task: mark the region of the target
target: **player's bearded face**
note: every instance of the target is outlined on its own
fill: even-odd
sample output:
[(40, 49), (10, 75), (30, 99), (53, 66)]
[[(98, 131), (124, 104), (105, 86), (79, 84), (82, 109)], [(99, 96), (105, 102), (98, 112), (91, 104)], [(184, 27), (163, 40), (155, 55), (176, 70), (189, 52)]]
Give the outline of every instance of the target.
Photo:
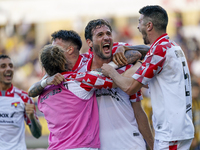
[(145, 19), (143, 15), (141, 15), (139, 19), (139, 23), (137, 28), (138, 28), (142, 35), (143, 36), (144, 44), (150, 44), (150, 42), (148, 38), (148, 36), (146, 30), (146, 23)]
[(98, 56), (103, 59), (110, 59), (112, 56), (112, 51), (113, 41), (112, 34), (109, 28), (110, 27), (108, 27), (104, 25), (105, 26), (97, 27), (97, 28), (93, 30), (93, 39), (92, 44), (93, 42), (93, 52)]
[(0, 59), (0, 84), (9, 85), (11, 84), (13, 78), (14, 70), (13, 64), (9, 58), (4, 58), (6, 59)]
[(150, 44), (147, 34), (145, 30), (143, 30), (141, 31), (143, 38), (144, 44)]

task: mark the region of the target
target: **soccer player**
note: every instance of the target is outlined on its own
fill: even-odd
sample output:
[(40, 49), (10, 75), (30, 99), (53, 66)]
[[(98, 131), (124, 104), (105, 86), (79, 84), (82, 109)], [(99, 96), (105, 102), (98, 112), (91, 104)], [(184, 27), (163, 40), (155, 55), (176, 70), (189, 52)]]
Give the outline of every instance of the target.
[(29, 97), (28, 97), (27, 93), (13, 86), (12, 81), (14, 73), (14, 66), (9, 56), (5, 55), (0, 55), (0, 132), (0, 149), (5, 150), (13, 150), (15, 149), (26, 150), (25, 135), (25, 128), (24, 121), (25, 119), (26, 123), (29, 127), (32, 134), (35, 138), (39, 138), (41, 135), (41, 126), (36, 115), (35, 110), (35, 106), (33, 100)]
[(38, 101), (38, 109), (43, 112), (46, 120), (47, 120), (48, 126), (50, 132), (49, 139), (49, 150), (67, 150), (71, 149), (76, 150), (96, 150), (100, 147), (99, 130), (99, 121), (98, 108), (95, 93), (94, 94), (95, 89), (104, 87), (106, 89), (112, 87), (112, 80), (104, 76), (100, 76), (98, 72), (73, 73), (68, 67), (70, 64), (67, 60), (65, 56), (64, 52), (60, 47), (53, 45), (46, 45), (42, 50), (40, 57), (40, 61), (46, 72), (50, 77), (57, 73), (61, 73), (64, 77), (65, 81), (60, 84), (56, 85), (48, 85), (45, 78), (41, 84), (44, 89), (40, 95)]
[(137, 71), (131, 78), (123, 77), (114, 70), (113, 68), (106, 64), (104, 64), (102, 68), (104, 74), (110, 76), (119, 87), (128, 94), (132, 94), (136, 92), (144, 85), (149, 83), (150, 91), (150, 95), (152, 104), (153, 112), (153, 124), (155, 132), (154, 150), (170, 150), (174, 149), (179, 150), (189, 150), (192, 140), (194, 136), (194, 127), (192, 121), (192, 101), (191, 84), (191, 80), (186, 58), (180, 46), (173, 41), (169, 40), (169, 36), (166, 32), (168, 21), (168, 16), (166, 11), (162, 7), (155, 5), (151, 6), (142, 7), (139, 12), (140, 14), (138, 28), (142, 34), (145, 44), (151, 44), (150, 50), (146, 55), (141, 67)]
[[(100, 89), (96, 91), (96, 95), (99, 109), (100, 129), (100, 135), (101, 145), (100, 150), (117, 149), (121, 150), (122, 149), (127, 150), (132, 149), (137, 150), (146, 149), (145, 139), (151, 149), (153, 149), (153, 138), (148, 121), (147, 117), (144, 111), (141, 106), (141, 102), (142, 96), (140, 91), (130, 97), (124, 92), (119, 88), (114, 88), (110, 89)], [(91, 20), (87, 25), (85, 29), (85, 36), (87, 44), (90, 48), (89, 53), (92, 53), (92, 58), (79, 70), (83, 71), (87, 71), (94, 70), (101, 67), (105, 63), (109, 63), (112, 59), (112, 53), (114, 53), (115, 48), (116, 44), (113, 44), (112, 29), (109, 23), (101, 18), (96, 20)], [(133, 66), (132, 65), (128, 65), (117, 70), (120, 73), (122, 73)]]

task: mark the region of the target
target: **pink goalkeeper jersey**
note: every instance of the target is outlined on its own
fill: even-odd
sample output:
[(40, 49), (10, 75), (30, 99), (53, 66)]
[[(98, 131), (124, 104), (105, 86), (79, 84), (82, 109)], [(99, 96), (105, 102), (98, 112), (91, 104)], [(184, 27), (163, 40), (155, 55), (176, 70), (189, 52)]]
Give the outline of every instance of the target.
[(40, 111), (44, 113), (45, 118), (47, 121), (50, 132), (49, 139), (49, 150), (62, 150), (76, 148), (82, 148), (86, 147), (93, 148), (100, 148), (99, 131), (99, 123), (98, 110), (96, 98), (94, 92), (95, 88), (112, 88), (112, 80), (106, 77), (102, 77), (94, 72), (89, 72), (87, 73), (65, 73), (64, 76), (67, 77), (67, 82), (56, 86), (55, 85), (47, 86), (39, 97), (38, 102), (38, 107)]

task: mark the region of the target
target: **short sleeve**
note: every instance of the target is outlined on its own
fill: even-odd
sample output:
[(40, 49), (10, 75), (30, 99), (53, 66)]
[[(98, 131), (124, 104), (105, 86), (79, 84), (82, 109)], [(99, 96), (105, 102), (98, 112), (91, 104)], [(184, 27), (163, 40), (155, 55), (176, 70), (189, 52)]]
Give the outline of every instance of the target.
[(147, 54), (144, 60), (144, 61), (141, 66), (132, 77), (141, 83), (145, 85), (157, 74), (158, 74), (162, 71), (164, 63), (166, 59), (166, 51), (163, 50), (162, 45), (158, 45), (154, 50), (154, 53)]

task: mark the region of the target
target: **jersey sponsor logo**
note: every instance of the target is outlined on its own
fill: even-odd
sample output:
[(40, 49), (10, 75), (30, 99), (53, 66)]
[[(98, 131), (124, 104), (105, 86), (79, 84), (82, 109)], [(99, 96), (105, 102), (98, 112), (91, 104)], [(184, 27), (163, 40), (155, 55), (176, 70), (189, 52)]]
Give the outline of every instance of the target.
[(10, 104), (12, 105), (10, 106), (14, 106), (16, 109), (19, 103), (20, 105), (20, 102), (15, 102)]
[(0, 123), (14, 123), (14, 121), (1, 120), (0, 119)]
[(0, 118), (13, 118), (13, 117), (16, 112), (14, 112), (10, 115), (10, 117), (8, 113), (0, 113)]
[[(12, 120), (8, 120), (8, 119), (13, 117), (15, 115), (13, 114), (12, 113), (10, 117), (8, 113), (0, 113), (0, 122), (1, 124), (5, 124), (8, 123), (6, 124), (14, 123), (14, 121)], [(4, 119), (5, 119), (5, 120), (4, 121)]]
[(13, 112), (10, 117), (10, 118), (14, 118), (13, 117), (16, 112)]
[(96, 97), (106, 96), (110, 96), (116, 100), (119, 101), (124, 101), (122, 97), (118, 94), (118, 92), (111, 89), (108, 89), (104, 90), (96, 90)]
[(42, 97), (40, 101), (42, 102), (48, 98), (48, 97), (52, 96), (61, 92), (63, 90), (60, 88), (56, 88), (58, 89), (55, 89), (51, 91)]
[(6, 113), (0, 113), (0, 124), (13, 124), (14, 123), (13, 119), (14, 115), (18, 112), (13, 112), (12, 114)]
[(0, 113), (0, 118), (9, 118), (9, 114), (4, 113)]

